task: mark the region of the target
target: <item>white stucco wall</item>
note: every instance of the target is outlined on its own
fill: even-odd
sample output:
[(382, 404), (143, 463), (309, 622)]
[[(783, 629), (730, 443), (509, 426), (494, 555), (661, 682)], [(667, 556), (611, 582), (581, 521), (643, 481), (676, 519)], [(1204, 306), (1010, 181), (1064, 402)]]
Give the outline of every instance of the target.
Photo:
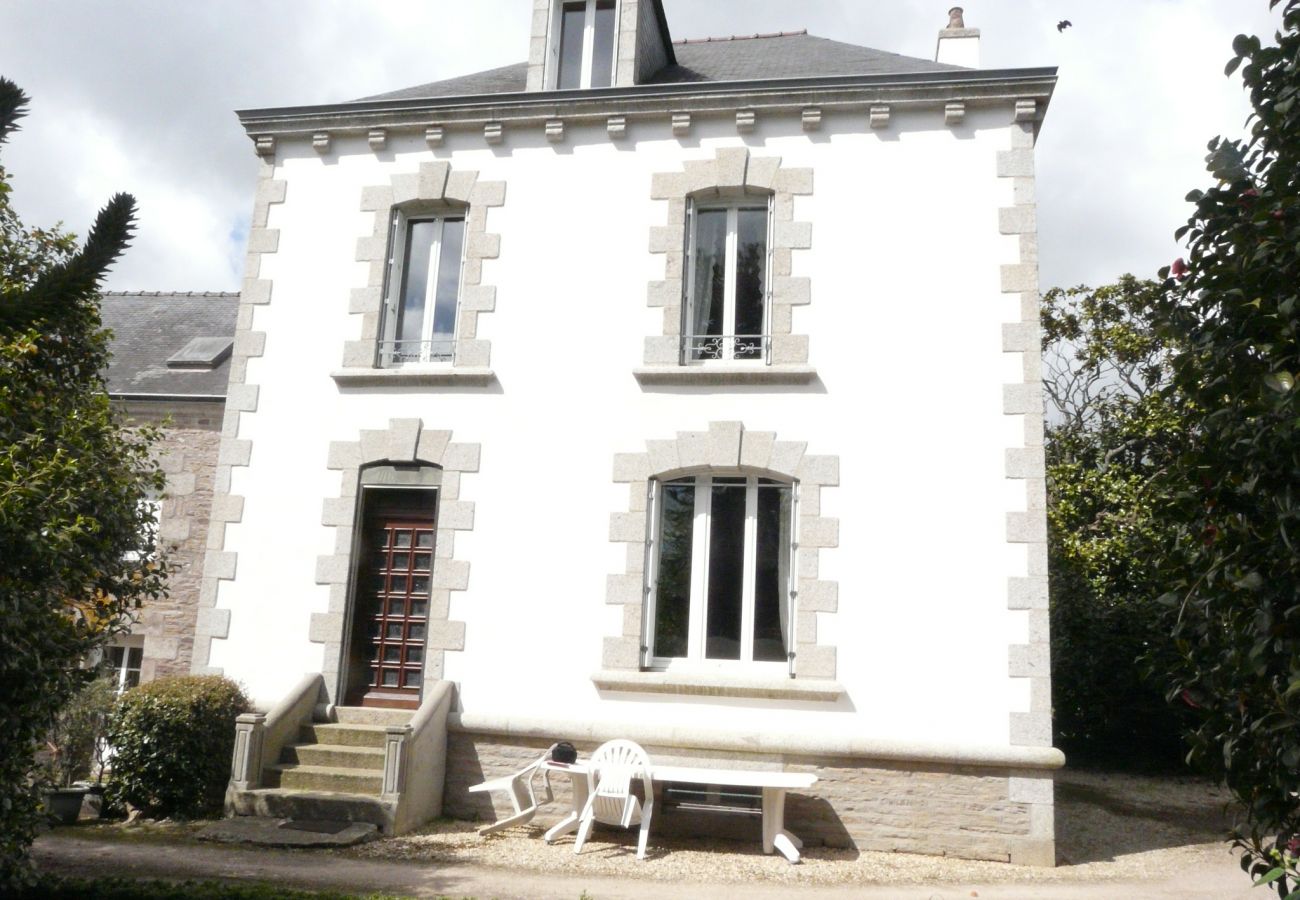
[[(463, 477), (460, 497), (477, 504), (474, 530), (457, 534), (456, 558), (471, 561), (469, 590), (452, 594), (451, 619), (466, 622), (465, 651), (447, 653), (446, 670), (467, 713), (831, 734), (879, 739), (1006, 745), (1009, 713), (1029, 710), (1028, 680), (1008, 678), (1008, 645), (1028, 643), (1028, 613), (1007, 610), (1007, 577), (1027, 575), (1025, 547), (1007, 543), (1006, 513), (1025, 509), (1024, 483), (1006, 480), (1004, 449), (1023, 444), (1023, 417), (1003, 415), (1003, 384), (1022, 380), (1020, 355), (1002, 353), (1002, 324), (1020, 320), (1019, 296), (1001, 292), (1000, 265), (1019, 261), (1017, 238), (999, 234), (998, 209), (1012, 204), (1010, 182), (998, 178), (996, 155), (1011, 148), (1009, 109), (970, 112), (960, 129), (945, 127), (942, 110), (896, 112), (888, 129), (871, 131), (862, 115), (827, 115), (820, 131), (805, 135), (796, 116), (766, 121), (742, 138), (732, 122), (698, 122), (690, 138), (674, 139), (667, 122), (630, 126), (627, 140), (611, 143), (603, 128), (569, 127), (564, 143), (551, 145), (538, 129), (489, 148), (480, 135), (452, 132), (436, 155), (417, 137), (390, 137), (387, 151), (376, 155), (362, 139), (338, 139), (324, 158), (305, 142), (281, 142), (274, 176), (288, 183), (285, 202), (272, 207), (269, 226), (280, 231), (279, 249), (262, 257), (261, 277), (274, 283), (272, 303), (256, 308), (253, 329), (268, 333), (265, 356), (250, 360), (247, 381), (261, 388), (257, 412), (242, 416), (238, 438), (253, 442), (251, 466), (234, 470), (231, 492), (246, 497), (242, 521), (227, 528), (225, 550), (238, 554), (237, 578), (220, 586), (216, 606), (231, 611), (228, 639), (214, 641), (210, 660), (268, 705), (322, 663), (322, 645), (308, 641), (308, 620), (328, 607), (328, 588), (314, 583), (316, 558), (333, 552), (334, 530), (321, 525), (322, 498), (339, 496), (338, 473), (326, 470), (327, 445), (408, 417), (482, 447), (481, 472)], [(839, 612), (820, 615), (820, 642), (838, 647), (838, 678), (847, 695), (839, 704), (599, 694), (589, 678), (601, 665), (602, 639), (621, 633), (622, 608), (605, 604), (606, 575), (624, 571), (624, 545), (609, 543), (609, 513), (627, 509), (627, 486), (612, 483), (613, 454), (644, 452), (646, 440), (706, 429), (710, 421), (734, 421), (840, 459), (841, 487), (823, 490), (822, 514), (840, 519), (839, 547), (821, 552), (822, 577), (839, 582)], [(665, 223), (666, 203), (649, 200), (651, 176), (739, 145), (815, 173), (814, 193), (796, 202), (795, 220), (813, 223), (813, 250), (794, 253), (794, 274), (811, 278), (812, 304), (795, 310), (795, 333), (808, 335), (820, 382), (807, 388), (643, 388), (634, 378), (646, 336), (662, 334), (662, 311), (646, 307), (646, 283), (663, 278), (663, 257), (648, 252), (650, 229)], [(361, 192), (436, 158), (508, 185), (505, 205), (490, 212), (487, 231), (503, 236), (499, 259), (485, 261), (483, 283), (497, 287), (496, 312), (479, 317), (479, 337), (491, 341), (494, 388), (340, 389), (330, 377), (361, 323), (348, 313), (350, 290), (367, 285), (367, 265), (355, 261), (357, 239), (371, 234), (374, 214), (360, 212)]]

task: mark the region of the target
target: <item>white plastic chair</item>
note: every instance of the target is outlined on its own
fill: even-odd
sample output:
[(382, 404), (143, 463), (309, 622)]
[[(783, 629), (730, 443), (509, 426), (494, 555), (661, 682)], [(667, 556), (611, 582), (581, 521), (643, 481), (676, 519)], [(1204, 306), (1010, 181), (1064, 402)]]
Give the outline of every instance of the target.
[(552, 747), (541, 757), (516, 773), (487, 781), (470, 787), (469, 792), (507, 791), (513, 807), (512, 815), (480, 828), (479, 835), (489, 835), (513, 826), (525, 824), (531, 821), (540, 805), (534, 783), (539, 771), (543, 778), (544, 798), (541, 803), (550, 802), (554, 799), (548, 771), (540, 767), (550, 759)]
[[(650, 761), (644, 750), (634, 742), (623, 740), (613, 740), (601, 745), (593, 754), (588, 764), (594, 784), (591, 792), (579, 818), (579, 828), (575, 844), (575, 853), (579, 853), (596, 821), (625, 828), (640, 825), (637, 858), (644, 860), (653, 806), (653, 790)], [(633, 780), (639, 777), (642, 782), (645, 800), (643, 805), (631, 791)]]

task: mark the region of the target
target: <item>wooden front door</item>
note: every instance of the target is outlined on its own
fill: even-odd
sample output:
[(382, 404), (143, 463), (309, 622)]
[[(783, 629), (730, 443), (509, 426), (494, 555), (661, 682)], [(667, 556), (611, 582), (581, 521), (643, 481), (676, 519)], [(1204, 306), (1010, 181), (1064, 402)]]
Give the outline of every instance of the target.
[(421, 695), (428, 629), (436, 531), (433, 514), (378, 508), (366, 514), (354, 609), (352, 665), (361, 670), (350, 673), (346, 704), (417, 709)]

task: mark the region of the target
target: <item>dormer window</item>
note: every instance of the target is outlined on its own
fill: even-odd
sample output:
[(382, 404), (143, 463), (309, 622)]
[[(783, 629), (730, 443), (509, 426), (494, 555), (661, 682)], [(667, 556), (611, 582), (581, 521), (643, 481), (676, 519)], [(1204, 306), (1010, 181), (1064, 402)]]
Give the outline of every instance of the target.
[(616, 0), (575, 0), (560, 4), (559, 20), (558, 64), (556, 78), (556, 87), (561, 90), (609, 87), (613, 81), (617, 11)]

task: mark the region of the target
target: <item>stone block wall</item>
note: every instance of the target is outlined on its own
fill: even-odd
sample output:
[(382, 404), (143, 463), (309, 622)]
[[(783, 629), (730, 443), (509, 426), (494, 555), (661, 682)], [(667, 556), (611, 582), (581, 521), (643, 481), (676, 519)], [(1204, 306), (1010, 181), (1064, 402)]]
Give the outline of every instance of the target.
[[(820, 779), (811, 790), (787, 794), (785, 826), (808, 844), (888, 852), (903, 852), (1049, 866), (1055, 863), (1041, 852), (1051, 847), (1035, 837), (1034, 804), (1014, 798), (1027, 781), (1043, 781), (1050, 790), (1051, 772), (849, 757), (698, 751), (645, 745), (652, 763), (811, 772)], [(468, 786), (519, 770), (539, 757), (551, 744), (546, 740), (453, 731), (449, 736), (444, 814), (455, 818), (490, 821), (511, 813), (504, 794), (468, 793)], [(762, 836), (759, 816), (676, 812), (660, 803), (654, 814), (673, 835), (707, 835), (745, 840)], [(567, 775), (552, 774), (555, 801), (541, 809), (535, 823), (548, 827), (571, 809), (571, 789)], [(581, 756), (589, 755), (597, 744), (574, 741)]]
[(190, 673), (199, 597), (220, 439), (218, 414), (213, 428), (196, 427), (183, 416), (172, 419), (191, 427), (166, 427), (155, 451), (168, 480), (159, 511), (159, 544), (166, 552), (173, 567), (167, 596), (146, 603), (131, 633), (144, 636), (141, 682), (168, 675), (181, 675)]

